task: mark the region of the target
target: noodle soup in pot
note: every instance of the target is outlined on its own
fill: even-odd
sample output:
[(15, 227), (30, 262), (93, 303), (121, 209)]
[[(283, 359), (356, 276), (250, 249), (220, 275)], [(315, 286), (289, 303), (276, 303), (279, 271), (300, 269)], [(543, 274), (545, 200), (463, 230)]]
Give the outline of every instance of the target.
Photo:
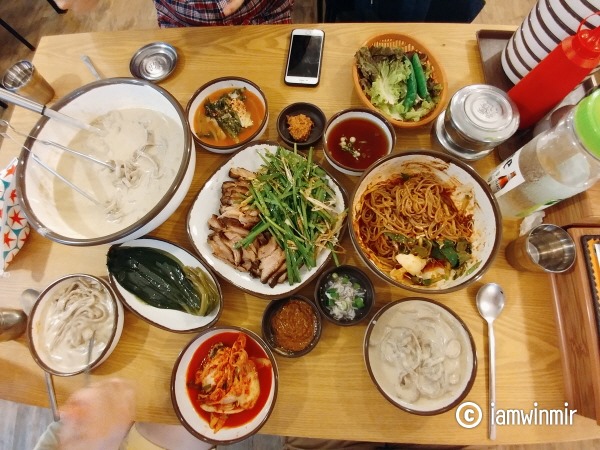
[(116, 299), (114, 292), (107, 282), (94, 276), (85, 274), (72, 274), (59, 279), (52, 283), (40, 294), (32, 310), (28, 328), (30, 348), (34, 360), (45, 370), (56, 375), (68, 376), (83, 372), (88, 366), (95, 367), (105, 360), (114, 349), (120, 337), (123, 325), (123, 307)]
[(418, 292), (449, 292), (462, 288), (481, 277), (491, 264), (497, 253), (501, 239), (501, 218), (497, 204), (484, 181), (472, 168), (454, 158), (443, 154), (425, 151), (415, 152), (387, 156), (370, 167), (361, 179), (353, 195), (350, 212), (352, 241), (362, 259), (379, 276), (394, 285)]

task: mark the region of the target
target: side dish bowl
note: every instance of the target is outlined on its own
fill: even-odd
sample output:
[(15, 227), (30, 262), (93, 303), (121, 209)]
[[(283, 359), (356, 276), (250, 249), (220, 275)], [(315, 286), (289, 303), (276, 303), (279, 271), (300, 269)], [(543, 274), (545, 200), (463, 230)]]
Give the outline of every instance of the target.
[(375, 302), (375, 291), (372, 283), (366, 273), (354, 266), (343, 265), (331, 268), (322, 273), (317, 281), (315, 291), (315, 301), (319, 310), (327, 320), (338, 325), (345, 326), (354, 325), (364, 320), (370, 312)]
[[(20, 155), (16, 178), (19, 200), (31, 225), (42, 235), (54, 241), (67, 245), (84, 246), (123, 242), (147, 234), (163, 223), (181, 204), (193, 179), (196, 157), (189, 128), (183, 111), (177, 100), (165, 90), (147, 81), (130, 78), (114, 78), (96, 81), (79, 88), (56, 102), (52, 109), (100, 128), (100, 133), (85, 131), (61, 121), (42, 117), (30, 132)], [(45, 140), (63, 144), (104, 161), (112, 162), (119, 166), (113, 170), (41, 143)], [(47, 169), (53, 170), (93, 198), (95, 203), (66, 184)], [(128, 168), (132, 167), (136, 170), (120, 170), (121, 163)]]
[[(314, 104), (303, 102), (298, 102), (286, 106), (279, 114), (277, 120), (277, 130), (280, 138), (291, 148), (297, 147), (301, 149), (313, 146), (321, 139), (325, 127), (326, 117), (322, 110)], [(309, 118), (313, 124), (306, 139), (299, 140), (295, 139), (292, 135), (288, 121), (290, 117), (298, 116), (303, 115)]]
[(154, 249), (165, 253), (169, 256), (178, 260), (182, 266), (194, 268), (203, 272), (207, 279), (213, 283), (218, 297), (218, 303), (205, 315), (194, 315), (180, 310), (155, 307), (143, 301), (137, 296), (125, 288), (117, 279), (122, 273), (112, 274), (109, 269), (109, 280), (121, 302), (133, 313), (147, 322), (159, 328), (174, 332), (183, 333), (198, 332), (215, 324), (221, 315), (223, 306), (223, 297), (219, 282), (211, 270), (196, 257), (181, 247), (167, 241), (155, 238), (140, 238), (118, 245), (122, 247), (138, 247)]
[[(186, 114), (194, 140), (199, 146), (211, 152), (225, 154), (233, 153), (247, 143), (260, 139), (267, 127), (269, 115), (267, 98), (258, 85), (248, 79), (237, 77), (222, 77), (210, 81), (199, 88), (191, 97), (186, 108)], [(207, 117), (205, 106), (207, 99), (214, 103), (225, 94), (229, 94), (238, 89), (244, 90), (243, 107), (235, 106), (219, 106), (219, 112), (223, 108), (230, 108), (234, 117), (242, 117), (236, 113), (240, 111), (244, 114), (249, 113), (251, 124), (246, 117), (244, 124), (234, 132), (235, 136), (226, 133), (221, 125), (216, 121)], [(235, 96), (239, 99), (243, 97)]]
[(54, 281), (40, 293), (32, 309), (28, 323), (28, 335), (31, 354), (36, 362), (46, 371), (57, 376), (71, 376), (84, 372), (88, 367), (88, 352), (93, 335), (92, 351), (89, 357), (89, 367), (93, 368), (98, 366), (108, 358), (115, 348), (122, 333), (124, 321), (124, 311), (113, 290), (107, 282), (100, 278), (86, 274), (71, 274)]
[[(436, 415), (452, 409), (462, 401), (469, 393), (475, 380), (477, 369), (477, 356), (473, 337), (464, 322), (446, 306), (425, 298), (411, 297), (389, 303), (377, 312), (370, 322), (365, 333), (363, 348), (366, 367), (373, 382), (382, 395), (395, 406), (407, 412), (419, 415)], [(416, 350), (420, 348), (427, 348), (428, 352)], [(406, 358), (408, 354), (415, 358)]]
[[(445, 293), (461, 289), (480, 278), (489, 269), (497, 254), (501, 243), (502, 225), (499, 207), (486, 182), (468, 165), (449, 155), (430, 151), (411, 151), (404, 153), (391, 155), (378, 161), (365, 172), (359, 181), (350, 201), (349, 223), (350, 237), (360, 257), (373, 272), (391, 284), (414, 292), (425, 293)], [(365, 211), (379, 209), (378, 214), (361, 214)]]
[(275, 300), (269, 303), (264, 312), (261, 325), (262, 335), (269, 347), (276, 353), (283, 356), (296, 358), (305, 355), (314, 349), (320, 339), (322, 327), (322, 320), (316, 305), (307, 298), (299, 295), (294, 295), (285, 299)]
[[(274, 355), (262, 339), (251, 331), (240, 327), (224, 326), (204, 330), (187, 344), (176, 360), (172, 373), (170, 390), (173, 407), (178, 418), (184, 427), (194, 436), (209, 443), (223, 445), (238, 442), (258, 432), (268, 419), (275, 405), (278, 388), (278, 369)], [(210, 414), (202, 409), (199, 403), (199, 390), (194, 387), (197, 372), (204, 367), (202, 364), (213, 345), (218, 344), (231, 348), (240, 336), (246, 337), (245, 348), (248, 358), (234, 358), (238, 363), (248, 360), (255, 365), (260, 392), (254, 406), (229, 415), (222, 428), (216, 431), (209, 425)], [(227, 401), (233, 401), (236, 397), (232, 392)]]
[(327, 160), (334, 168), (343, 173), (353, 176), (359, 176), (371, 165), (381, 158), (387, 156), (393, 151), (396, 141), (396, 134), (394, 129), (383, 115), (371, 109), (359, 108), (351, 108), (336, 113), (329, 119), (325, 127), (323, 143), (324, 153)]
[(398, 33), (387, 33), (374, 36), (365, 42), (361, 47), (378, 47), (401, 48), (405, 53), (417, 52), (425, 57), (424, 66), (425, 71), (431, 71), (430, 77), (433, 82), (439, 84), (441, 88), (438, 101), (434, 108), (427, 114), (415, 121), (411, 120), (402, 120), (393, 117), (388, 113), (382, 111), (372, 103), (370, 97), (366, 94), (361, 82), (361, 76), (359, 67), (356, 62), (352, 66), (354, 89), (360, 100), (366, 107), (377, 110), (383, 113), (393, 126), (399, 128), (410, 128), (419, 127), (428, 124), (438, 116), (445, 107), (447, 95), (447, 81), (443, 69), (431, 51), (424, 45), (410, 36)]

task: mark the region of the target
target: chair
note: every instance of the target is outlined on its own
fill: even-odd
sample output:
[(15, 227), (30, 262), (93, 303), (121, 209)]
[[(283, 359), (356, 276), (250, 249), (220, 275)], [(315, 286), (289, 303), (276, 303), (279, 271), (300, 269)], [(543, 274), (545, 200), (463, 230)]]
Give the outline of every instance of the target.
[[(321, 0), (318, 4), (318, 17), (326, 22), (446, 22), (469, 23), (476, 17), (485, 5), (485, 0), (352, 0)], [(325, 11), (323, 12), (323, 1)]]

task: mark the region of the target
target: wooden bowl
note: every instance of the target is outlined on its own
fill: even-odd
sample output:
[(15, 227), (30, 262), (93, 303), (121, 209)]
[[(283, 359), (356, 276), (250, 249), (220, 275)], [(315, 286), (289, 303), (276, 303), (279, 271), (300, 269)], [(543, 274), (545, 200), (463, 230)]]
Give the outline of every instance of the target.
[(445, 73), (435, 57), (427, 47), (409, 36), (397, 33), (387, 33), (374, 36), (366, 41), (361, 47), (383, 46), (386, 47), (401, 47), (405, 52), (416, 51), (427, 56), (426, 66), (431, 68), (431, 75), (434, 81), (442, 85), (440, 99), (435, 108), (428, 114), (418, 121), (406, 121), (395, 119), (386, 114), (373, 105), (370, 100), (361, 87), (359, 81), (359, 71), (357, 63), (353, 64), (353, 81), (356, 92), (361, 101), (369, 108), (376, 110), (383, 114), (390, 122), (394, 126), (398, 128), (410, 128), (419, 127), (427, 124), (434, 120), (442, 111), (445, 108), (448, 88)]

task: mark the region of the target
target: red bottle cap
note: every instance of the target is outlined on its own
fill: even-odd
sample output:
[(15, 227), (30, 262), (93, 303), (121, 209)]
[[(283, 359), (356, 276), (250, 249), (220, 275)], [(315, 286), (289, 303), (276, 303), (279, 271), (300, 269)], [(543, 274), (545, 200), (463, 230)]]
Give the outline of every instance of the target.
[(596, 13), (589, 16), (581, 22), (575, 35), (563, 41), (563, 48), (567, 57), (579, 66), (589, 68), (594, 68), (600, 61), (600, 28), (588, 29), (583, 29), (583, 27), (590, 17), (600, 14), (600, 10)]

